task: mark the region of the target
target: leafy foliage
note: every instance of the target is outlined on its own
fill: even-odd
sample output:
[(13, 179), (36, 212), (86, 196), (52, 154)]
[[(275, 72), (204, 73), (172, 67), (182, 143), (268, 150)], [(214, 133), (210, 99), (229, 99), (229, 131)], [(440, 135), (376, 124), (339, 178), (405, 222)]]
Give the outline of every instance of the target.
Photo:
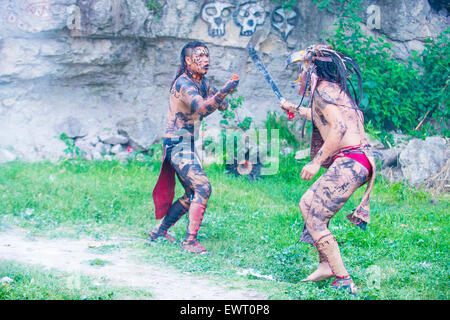
[(420, 89), (419, 91), (424, 93), (425, 107), (432, 113), (433, 117), (439, 124), (443, 131), (444, 135), (449, 136), (448, 121), (450, 112), (447, 106), (449, 99), (448, 85), (450, 81), (450, 40), (450, 28), (448, 28), (434, 41), (430, 39), (426, 40), (425, 49), (421, 56), (415, 54), (415, 62), (423, 69), (421, 78), (418, 84)]
[(297, 149), (300, 145), (298, 138), (291, 132), (295, 131), (292, 129), (294, 125), (294, 121), (290, 121), (284, 116), (280, 116), (275, 112), (268, 111), (267, 118), (265, 122), (265, 127), (270, 133), (272, 129), (277, 129), (279, 132), (279, 138), (282, 142), (284, 140), (290, 145)]
[(337, 18), (335, 34), (328, 41), (337, 50), (353, 58), (360, 66), (362, 70), (364, 95), (361, 106), (365, 111), (365, 115), (375, 128), (383, 131), (382, 137), (388, 136), (387, 131), (398, 130), (416, 136), (436, 133), (431, 125), (423, 126), (423, 131), (418, 125), (424, 117), (432, 114), (434, 119), (438, 119), (441, 133), (448, 136), (448, 109), (444, 106), (449, 97), (447, 87), (449, 80), (450, 63), (449, 46), (449, 28), (436, 39), (427, 39), (426, 48), (421, 54), (416, 53), (405, 63), (401, 62), (394, 58), (392, 45), (388, 43), (385, 37), (374, 37), (370, 35), (363, 34), (360, 24), (362, 20), (359, 14), (362, 10), (362, 0), (312, 0), (315, 5), (321, 10), (336, 14)]
[(148, 0), (146, 4), (147, 8), (149, 12), (155, 15), (156, 21), (159, 21), (161, 17), (163, 5), (161, 4), (159, 0)]
[(293, 7), (296, 6), (297, 0), (272, 0), (277, 3), (281, 3), (282, 8), (289, 10), (292, 10)]
[(66, 133), (62, 133), (59, 137), (66, 145), (66, 149), (63, 150), (63, 151), (69, 159), (75, 159), (80, 160), (86, 153), (79, 148), (75, 145), (75, 139), (69, 137)]
[(150, 12), (154, 12), (157, 13), (161, 10), (162, 6), (160, 2), (157, 0), (151, 0), (147, 1), (147, 8)]
[(253, 119), (248, 116), (241, 120), (238, 116), (237, 112), (239, 108), (241, 108), (243, 103), (245, 99), (243, 96), (232, 97), (232, 93), (231, 97), (227, 98), (228, 104), (229, 102), (229, 107), (221, 113), (223, 118), (220, 123), (225, 126), (229, 126), (234, 127), (233, 122), (236, 122), (236, 126), (244, 131), (248, 130), (251, 126)]

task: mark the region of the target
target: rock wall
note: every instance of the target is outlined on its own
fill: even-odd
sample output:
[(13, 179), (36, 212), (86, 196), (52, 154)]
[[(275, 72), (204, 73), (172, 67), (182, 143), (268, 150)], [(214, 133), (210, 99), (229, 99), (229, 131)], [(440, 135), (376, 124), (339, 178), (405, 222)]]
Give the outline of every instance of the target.
[[(286, 55), (292, 51), (322, 40), (329, 34), (335, 17), (317, 9), (311, 0), (299, 0), (293, 11), (284, 11), (277, 2), (266, 0), (237, 1), (173, 0), (0, 0), (0, 163), (16, 159), (29, 161), (56, 160), (61, 157), (66, 146), (59, 136), (63, 132), (72, 137), (79, 137), (77, 143), (86, 150), (90, 159), (127, 146), (146, 149), (160, 138), (163, 132), (169, 95), (169, 85), (178, 67), (180, 49), (188, 40), (197, 39), (207, 42), (211, 55), (211, 68), (207, 76), (219, 87), (234, 73), (246, 74), (240, 85), (238, 94), (245, 97), (244, 107), (259, 124), (266, 118), (267, 111), (279, 109), (277, 100), (248, 59), (242, 71), (238, 70), (249, 38), (255, 30), (262, 29), (264, 34), (261, 42), (257, 47), (283, 93), (290, 99), (297, 101), (296, 89), (290, 85), (295, 78), (292, 70), (284, 70)], [(398, 56), (403, 59), (414, 49), (421, 50), (423, 38), (438, 35), (448, 24), (447, 7), (438, 1), (432, 1), (433, 8), (427, 0), (365, 0), (364, 27), (367, 33), (384, 34), (398, 47)], [(221, 118), (217, 112), (206, 120), (213, 127)]]

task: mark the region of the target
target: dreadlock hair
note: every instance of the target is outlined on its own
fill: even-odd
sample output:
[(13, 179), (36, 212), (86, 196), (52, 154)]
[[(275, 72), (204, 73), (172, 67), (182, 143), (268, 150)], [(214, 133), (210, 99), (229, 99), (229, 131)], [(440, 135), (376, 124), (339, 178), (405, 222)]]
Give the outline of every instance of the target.
[[(310, 53), (309, 59), (312, 64), (307, 72), (306, 86), (300, 102), (297, 108), (301, 106), (305, 96), (311, 78), (311, 74), (315, 73), (319, 79), (337, 83), (343, 92), (344, 91), (350, 98), (354, 109), (359, 110), (365, 110), (360, 108), (359, 107), (363, 95), (361, 70), (355, 61), (339, 52), (332, 50), (331, 46), (320, 45), (309, 47), (306, 51)], [(356, 94), (356, 91), (348, 76), (356, 74), (358, 81), (359, 95)], [(305, 119), (302, 126), (302, 139), (304, 136), (306, 118)], [(353, 97), (350, 93), (348, 88), (347, 81), (349, 82), (353, 92)], [(311, 104), (314, 92), (311, 92), (310, 103)], [(328, 101), (322, 97), (327, 103), (333, 104), (333, 102)]]
[(205, 43), (204, 43), (200, 41), (189, 41), (182, 49), (180, 55), (180, 66), (173, 81), (172, 80), (171, 88), (176, 81), (186, 70), (186, 65), (185, 58), (188, 51), (188, 49), (192, 49), (198, 47), (203, 47), (207, 49), (208, 49)]
[[(331, 58), (332, 62), (318, 60), (320, 59), (315, 59), (314, 63), (317, 76), (321, 79), (337, 83), (344, 92), (346, 92), (353, 101), (358, 109), (362, 99), (363, 92), (362, 87), (362, 77), (360, 69), (357, 63), (350, 58), (338, 52), (329, 50), (324, 56)], [(357, 95), (354, 87), (348, 76), (354, 74), (356, 74), (358, 81), (359, 94)], [(347, 82), (349, 83), (353, 92), (353, 97), (350, 93)]]
[(336, 82), (337, 79), (336, 68), (335, 64), (333, 62), (329, 62), (317, 60), (314, 62), (316, 66), (316, 72), (319, 79), (323, 79), (332, 82)]

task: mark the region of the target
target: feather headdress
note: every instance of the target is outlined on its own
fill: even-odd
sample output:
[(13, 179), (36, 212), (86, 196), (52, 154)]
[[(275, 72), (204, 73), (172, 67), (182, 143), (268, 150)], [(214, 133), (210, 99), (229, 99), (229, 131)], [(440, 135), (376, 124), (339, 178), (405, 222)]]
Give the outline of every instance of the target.
[[(320, 45), (311, 46), (306, 49), (292, 53), (287, 60), (287, 66), (294, 63), (308, 61), (309, 65), (306, 70), (304, 68), (296, 81), (300, 82), (305, 81), (307, 82), (299, 85), (304, 87), (304, 91), (299, 92), (304, 95), (313, 74), (317, 74), (316, 61), (328, 62), (334, 64), (336, 71), (336, 81), (340, 86), (342, 90), (349, 94), (358, 109), (361, 102), (363, 93), (362, 84), (362, 78), (360, 69), (357, 63), (351, 58), (337, 51), (333, 50), (331, 45)], [(359, 94), (357, 94), (350, 78), (354, 73), (357, 77), (358, 81)], [(353, 92), (353, 98), (349, 91), (347, 81), (349, 82)], [(311, 92), (311, 98), (314, 93), (315, 92)]]

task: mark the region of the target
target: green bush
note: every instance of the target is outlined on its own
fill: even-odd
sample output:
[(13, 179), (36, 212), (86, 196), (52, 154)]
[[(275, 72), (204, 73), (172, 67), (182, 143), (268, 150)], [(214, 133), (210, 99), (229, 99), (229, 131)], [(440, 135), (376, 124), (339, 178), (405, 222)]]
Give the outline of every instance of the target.
[(374, 37), (363, 34), (359, 23), (363, 22), (359, 14), (362, 10), (362, 0), (312, 0), (320, 10), (326, 10), (337, 15), (336, 28), (335, 34), (328, 41), (337, 50), (353, 58), (360, 66), (362, 71), (364, 95), (361, 106), (365, 111), (366, 120), (371, 122), (375, 128), (382, 131), (381, 138), (386, 137), (388, 131), (399, 131), (416, 136), (423, 136), (436, 133), (432, 125), (417, 126), (424, 118), (432, 116), (437, 122), (441, 134), (448, 136), (448, 118), (449, 112), (444, 105), (448, 99), (447, 87), (449, 80), (450, 59), (449, 54), (449, 28), (436, 39), (427, 39), (426, 48), (421, 54), (414, 53), (406, 63), (394, 59), (392, 46), (386, 41), (385, 37)]

